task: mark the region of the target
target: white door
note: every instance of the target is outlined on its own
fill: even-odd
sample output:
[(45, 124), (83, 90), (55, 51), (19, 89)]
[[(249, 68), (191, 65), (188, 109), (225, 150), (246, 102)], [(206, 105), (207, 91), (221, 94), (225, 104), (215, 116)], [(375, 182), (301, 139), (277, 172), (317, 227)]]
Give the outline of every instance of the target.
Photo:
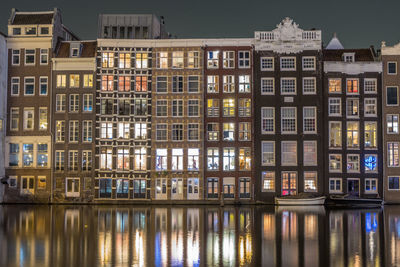
[(188, 178), (187, 190), (187, 198), (190, 199), (198, 199), (199, 197), (199, 179), (197, 178)]

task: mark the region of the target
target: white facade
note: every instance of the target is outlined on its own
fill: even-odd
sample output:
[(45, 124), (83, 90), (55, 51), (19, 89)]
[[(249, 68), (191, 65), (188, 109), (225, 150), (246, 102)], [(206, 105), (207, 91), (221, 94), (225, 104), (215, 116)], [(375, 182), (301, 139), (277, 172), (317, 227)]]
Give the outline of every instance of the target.
[[(5, 159), (4, 157), (5, 153), (5, 148), (4, 144), (5, 140), (6, 110), (7, 96), (7, 53), (6, 40), (4, 35), (0, 34), (0, 178), (4, 177), (5, 173), (5, 165), (4, 167)], [(3, 199), (3, 185), (4, 184), (0, 183), (0, 204)]]

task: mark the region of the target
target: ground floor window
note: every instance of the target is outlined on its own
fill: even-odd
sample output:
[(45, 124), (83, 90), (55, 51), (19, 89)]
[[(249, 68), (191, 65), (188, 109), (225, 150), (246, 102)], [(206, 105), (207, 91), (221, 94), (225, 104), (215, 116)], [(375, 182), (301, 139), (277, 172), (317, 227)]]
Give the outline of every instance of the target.
[(317, 172), (304, 172), (304, 191), (307, 192), (316, 192), (317, 190)]
[(146, 196), (146, 180), (142, 179), (137, 179), (135, 180), (134, 181), (134, 198), (145, 198)]
[(69, 197), (79, 197), (80, 191), (80, 181), (79, 177), (77, 178), (66, 178), (66, 196)]
[(17, 176), (9, 176), (8, 184), (10, 188), (16, 188), (17, 186)]
[(341, 193), (342, 191), (342, 179), (340, 178), (330, 178), (329, 181), (329, 192), (332, 193)]
[(297, 172), (282, 172), (282, 195), (296, 195), (297, 193)]
[(167, 179), (165, 178), (157, 178), (156, 181), (156, 199), (166, 199), (167, 197)]
[(389, 176), (388, 179), (388, 189), (391, 190), (400, 190), (400, 188), (399, 177), (397, 176)]
[(368, 178), (366, 179), (365, 180), (365, 192), (368, 193), (377, 193), (377, 179), (373, 178)]
[(111, 198), (112, 194), (112, 179), (100, 179), (99, 182), (100, 186), (99, 195), (100, 198)]
[(116, 186), (117, 194), (117, 198), (128, 198), (129, 196), (129, 180), (127, 179), (117, 179)]
[(187, 188), (188, 192), (188, 199), (197, 199), (199, 194), (199, 178), (188, 178)]
[(251, 190), (250, 185), (250, 178), (240, 178), (239, 181), (239, 197), (242, 198), (250, 198), (251, 195), (250, 190)]
[(207, 181), (207, 198), (218, 198), (219, 184), (218, 183), (218, 178), (208, 178)]
[(183, 179), (181, 178), (173, 178), (171, 181), (171, 198), (174, 199), (183, 199)]
[(224, 198), (234, 198), (235, 196), (235, 178), (231, 177), (227, 177), (223, 178), (223, 186)]
[(263, 191), (271, 191), (271, 192), (275, 191), (275, 172), (265, 171), (261, 173), (262, 179)]
[(39, 189), (46, 189), (46, 176), (38, 176), (37, 187)]
[(24, 176), (22, 177), (21, 178), (21, 194), (34, 194), (35, 188), (35, 178), (33, 177)]

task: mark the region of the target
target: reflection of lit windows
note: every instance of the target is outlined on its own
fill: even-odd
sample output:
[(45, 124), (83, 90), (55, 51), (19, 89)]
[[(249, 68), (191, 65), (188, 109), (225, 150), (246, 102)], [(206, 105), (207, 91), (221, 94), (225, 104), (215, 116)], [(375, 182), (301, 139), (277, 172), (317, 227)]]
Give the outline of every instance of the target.
[(341, 193), (342, 191), (342, 179), (340, 178), (330, 178), (329, 181), (329, 192), (332, 193)]
[(329, 154), (329, 172), (342, 172), (342, 155), (340, 154)]
[(365, 155), (364, 161), (365, 165), (365, 171), (368, 172), (377, 172), (377, 155), (375, 154), (371, 155)]
[(156, 170), (158, 171), (163, 170), (167, 170), (167, 153), (168, 155), (167, 149), (156, 149)]
[(347, 172), (351, 173), (354, 172), (360, 172), (360, 161), (359, 157), (361, 157), (357, 154), (351, 154), (347, 155)]
[(399, 183), (400, 177), (396, 176), (389, 176), (388, 179), (388, 189), (391, 190), (400, 190), (400, 181)]
[(313, 192), (317, 191), (317, 186), (316, 188), (317, 182), (317, 172), (304, 172), (304, 191), (307, 192)]
[(264, 191), (275, 191), (275, 172), (264, 171), (266, 172), (262, 172), (263, 190)]
[(377, 179), (366, 178), (365, 181), (365, 193), (377, 193)]

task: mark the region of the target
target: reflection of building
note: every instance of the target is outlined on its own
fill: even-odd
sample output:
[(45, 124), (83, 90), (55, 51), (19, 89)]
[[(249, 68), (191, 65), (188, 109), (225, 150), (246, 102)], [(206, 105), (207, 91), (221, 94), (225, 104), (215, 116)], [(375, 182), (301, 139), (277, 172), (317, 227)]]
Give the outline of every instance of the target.
[(376, 56), (373, 49), (344, 49), (335, 36), (324, 50), (324, 129), (325, 133), (324, 146), (326, 152), (324, 156), (325, 164), (325, 189), (328, 194), (347, 194), (357, 197), (382, 197), (382, 172), (383, 166), (382, 139), (381, 106), (381, 77), (382, 69), (381, 62), (376, 61)]
[(317, 30), (306, 31), (299, 28), (293, 20), (286, 18), (272, 31), (255, 33), (254, 79), (256, 91), (255, 100), (255, 153), (257, 200), (272, 201), (274, 196), (293, 195), (303, 192), (323, 193), (323, 175), (318, 158), (322, 156), (322, 117), (321, 48), (321, 31)]
[(7, 46), (8, 50), (8, 67), (7, 118), (5, 160), (6, 173), (9, 177), (5, 193), (5, 201), (49, 201), (51, 189), (51, 168), (52, 164), (51, 157), (52, 146), (50, 120), (52, 110), (51, 101), (51, 60), (58, 41), (75, 39), (74, 35), (63, 25), (60, 11), (56, 9), (46, 12), (20, 12), (13, 9), (8, 24)]
[(383, 141), (383, 148), (381, 148), (383, 155), (383, 178), (384, 196), (385, 202), (398, 203), (400, 202), (400, 168), (399, 151), (400, 147), (399, 118), (400, 113), (399, 102), (400, 73), (398, 69), (400, 62), (400, 51), (399, 44), (388, 46), (384, 43), (382, 43), (381, 56), (383, 68), (382, 73), (383, 86), (382, 89), (382, 115), (379, 120), (382, 125)]

